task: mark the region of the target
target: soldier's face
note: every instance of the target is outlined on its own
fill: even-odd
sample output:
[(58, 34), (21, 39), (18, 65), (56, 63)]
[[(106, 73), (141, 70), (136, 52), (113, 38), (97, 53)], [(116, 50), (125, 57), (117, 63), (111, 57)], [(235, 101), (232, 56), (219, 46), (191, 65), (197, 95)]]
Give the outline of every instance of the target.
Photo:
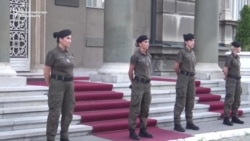
[(71, 44), (72, 40), (71, 39), (71, 35), (69, 35), (63, 38), (60, 38), (60, 42), (64, 47), (68, 48)]
[(190, 49), (194, 48), (195, 39), (193, 39), (191, 40), (185, 41), (186, 46), (190, 48)]
[(241, 47), (237, 48), (235, 48), (235, 51), (236, 53), (240, 53), (241, 51)]
[(146, 50), (149, 48), (149, 40), (145, 40), (140, 43), (139, 42), (139, 46)]

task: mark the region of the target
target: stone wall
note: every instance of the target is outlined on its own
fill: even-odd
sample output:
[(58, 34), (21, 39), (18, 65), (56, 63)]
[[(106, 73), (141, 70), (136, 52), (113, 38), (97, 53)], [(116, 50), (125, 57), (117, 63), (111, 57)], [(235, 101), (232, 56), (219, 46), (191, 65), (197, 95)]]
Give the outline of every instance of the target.
[[(176, 75), (173, 68), (174, 66), (175, 61), (177, 52), (182, 48), (172, 47), (174, 48), (164, 46), (162, 45), (151, 45), (150, 50), (149, 50), (152, 56), (152, 75), (157, 76), (162, 76), (175, 77)], [(218, 47), (219, 54), (218, 59), (218, 64), (221, 69), (223, 68), (225, 61), (226, 57), (226, 53), (229, 49), (230, 48), (222, 47)]]

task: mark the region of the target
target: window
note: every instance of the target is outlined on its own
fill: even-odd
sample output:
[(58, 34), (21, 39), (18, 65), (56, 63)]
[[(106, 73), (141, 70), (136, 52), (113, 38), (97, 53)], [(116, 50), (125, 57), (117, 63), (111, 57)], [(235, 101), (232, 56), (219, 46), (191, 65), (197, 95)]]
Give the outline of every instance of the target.
[(104, 1), (106, 0), (86, 0), (86, 7), (99, 8), (104, 8)]
[(240, 15), (241, 9), (245, 6), (243, 5), (248, 5), (248, 3), (249, 5), (248, 0), (230, 0), (231, 4), (232, 14), (232, 19), (235, 20), (239, 20), (240, 19)]

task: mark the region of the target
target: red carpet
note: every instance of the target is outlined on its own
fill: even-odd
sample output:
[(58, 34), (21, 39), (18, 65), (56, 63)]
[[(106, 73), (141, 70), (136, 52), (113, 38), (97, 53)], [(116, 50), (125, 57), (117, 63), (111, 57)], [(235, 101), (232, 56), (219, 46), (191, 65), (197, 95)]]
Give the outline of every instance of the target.
[[(128, 127), (129, 101), (123, 100), (123, 94), (119, 92), (116, 92), (112, 91), (112, 85), (99, 83), (100, 84), (94, 83), (85, 83), (85, 84), (77, 82), (75, 86), (77, 88), (75, 94), (76, 95), (75, 114), (79, 115), (82, 117), (81, 122), (86, 125), (89, 125), (93, 127), (93, 133), (100, 132), (122, 130), (129, 128)], [(154, 120), (149, 119), (147, 122), (148, 126), (156, 126), (157, 122)], [(139, 121), (137, 121), (137, 125), (139, 125)]]
[[(76, 114), (81, 116), (81, 123), (87, 125), (92, 126), (94, 135), (104, 138), (109, 139), (116, 141), (128, 140), (128, 126), (129, 104), (130, 102), (122, 99), (123, 97), (123, 93), (117, 92), (112, 91), (113, 86), (110, 84), (99, 83), (89, 82), (84, 82), (74, 81), (75, 91), (75, 99), (76, 101), (74, 109)], [(148, 119), (147, 123), (148, 127), (148, 131), (154, 135), (154, 139), (140, 139), (143, 140), (149, 140), (160, 141), (180, 138), (189, 137), (190, 135), (179, 133), (177, 132), (164, 130), (156, 127), (157, 121), (152, 119)], [(45, 85), (44, 81), (28, 81), (28, 84), (33, 85)], [(139, 119), (137, 119), (137, 129), (139, 126)], [(84, 78), (79, 78), (74, 80), (86, 79)]]
[[(214, 112), (220, 113), (222, 118), (224, 115), (224, 103), (225, 102), (221, 101), (221, 96), (219, 95), (209, 93), (211, 92), (211, 89), (209, 88), (204, 87), (200, 87), (201, 82), (199, 81), (195, 81), (196, 87), (196, 97), (199, 97), (198, 103), (205, 104), (209, 105), (209, 111)], [(177, 81), (175, 79), (171, 79), (158, 77), (153, 77), (152, 80), (161, 81), (169, 81), (173, 82)], [(241, 110), (238, 111), (238, 116), (241, 116), (243, 113), (243, 111)]]
[(111, 91), (78, 91), (76, 92), (75, 93), (75, 97), (76, 101), (94, 100), (98, 100), (113, 99), (121, 99), (123, 97), (123, 93)]
[[(74, 81), (75, 93), (75, 98), (76, 102), (74, 108), (75, 114), (82, 116), (81, 122), (84, 124), (89, 125), (93, 127), (93, 132), (113, 131), (116, 130), (123, 130), (128, 128), (128, 121), (129, 101), (123, 100), (123, 93), (117, 92), (112, 91), (113, 85), (109, 84), (89, 82), (87, 81), (82, 82)], [(28, 85), (45, 85), (44, 81), (28, 81)], [(154, 120), (148, 119), (148, 126), (156, 126), (157, 122)], [(86, 78), (76, 78), (74, 80), (83, 80)], [(138, 126), (139, 124), (138, 120), (137, 122)]]
[[(155, 127), (151, 127), (147, 129), (147, 130), (155, 137), (151, 139), (145, 138), (141, 138), (140, 141), (164, 141), (171, 140), (175, 139), (182, 138), (190, 137), (191, 135), (181, 133), (173, 131), (166, 130)], [(130, 140), (128, 136), (129, 131), (127, 130), (119, 130), (121, 131), (110, 132), (98, 133), (94, 133), (94, 135), (99, 137), (108, 139), (114, 141), (126, 141)], [(139, 130), (136, 130), (137, 134), (139, 133)]]
[(87, 82), (81, 82), (75, 81), (74, 85), (75, 87), (75, 91), (111, 91), (113, 87), (113, 85), (109, 84), (99, 83), (89, 82), (85, 81)]

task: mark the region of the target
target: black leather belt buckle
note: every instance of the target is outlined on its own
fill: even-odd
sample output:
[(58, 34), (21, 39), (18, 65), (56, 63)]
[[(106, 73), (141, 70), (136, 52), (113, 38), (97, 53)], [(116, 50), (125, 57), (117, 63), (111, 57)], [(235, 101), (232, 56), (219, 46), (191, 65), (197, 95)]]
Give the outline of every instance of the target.
[(72, 81), (73, 79), (73, 77), (65, 77), (62, 75), (52, 74), (51, 77), (53, 79), (64, 81)]
[(180, 73), (187, 76), (194, 76), (195, 74), (196, 73), (184, 71), (181, 70)]
[(138, 82), (146, 83), (150, 83), (150, 79), (141, 78), (136, 76), (135, 76), (134, 80)]
[(236, 80), (240, 80), (242, 78), (234, 75), (230, 75), (229, 73), (228, 77)]

